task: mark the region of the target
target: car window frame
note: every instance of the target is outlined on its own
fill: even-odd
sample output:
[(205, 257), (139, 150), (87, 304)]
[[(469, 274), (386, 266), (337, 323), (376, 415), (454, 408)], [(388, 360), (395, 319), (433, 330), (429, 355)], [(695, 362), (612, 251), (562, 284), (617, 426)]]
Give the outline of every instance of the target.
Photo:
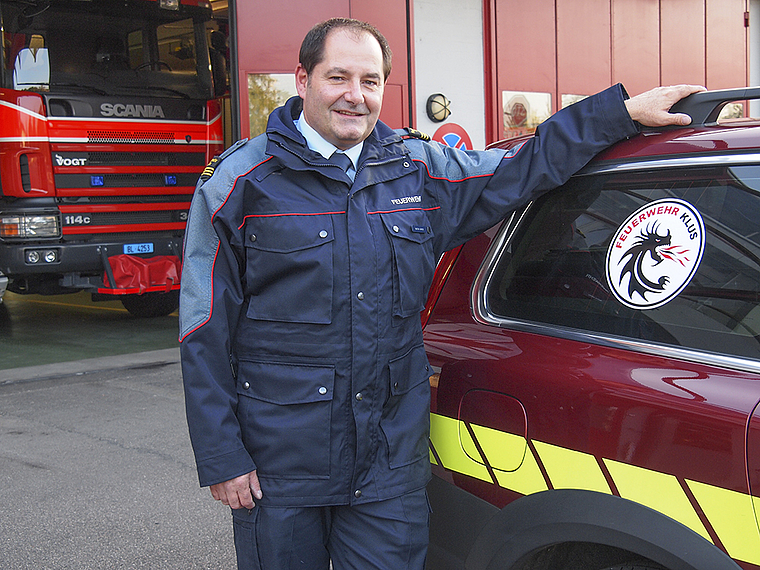
[[(535, 205), (534, 200), (505, 219), (495, 235), (472, 284), (470, 295), (471, 310), (474, 320), (480, 324), (613, 348), (617, 348), (655, 356), (753, 373), (760, 374), (760, 361), (742, 357), (711, 352), (694, 348), (676, 346), (600, 332), (497, 315), (488, 307), (487, 292), (495, 271), (503, 252), (509, 247), (524, 219)], [(611, 163), (598, 163), (587, 166), (574, 177), (602, 176), (646, 170), (691, 167), (696, 168), (721, 166), (760, 165), (760, 152), (744, 152), (735, 154), (723, 154), (719, 156), (694, 155), (662, 158), (658, 157), (647, 160), (636, 159)]]

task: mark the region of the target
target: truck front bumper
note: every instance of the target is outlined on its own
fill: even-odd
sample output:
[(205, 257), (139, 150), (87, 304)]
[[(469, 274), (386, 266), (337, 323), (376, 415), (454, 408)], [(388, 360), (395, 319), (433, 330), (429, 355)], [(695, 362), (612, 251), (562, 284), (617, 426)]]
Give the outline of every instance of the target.
[[(0, 275), (5, 275), (15, 283), (20, 280), (37, 281), (41, 279), (57, 281), (63, 290), (86, 290), (108, 294), (124, 294), (141, 293), (147, 290), (143, 287), (125, 289), (118, 284), (114, 287), (113, 275), (108, 275), (112, 270), (109, 258), (122, 257), (138, 245), (151, 250), (134, 256), (146, 260), (158, 257), (172, 257), (181, 260), (182, 244), (182, 237), (154, 237), (143, 239), (137, 245), (134, 240), (129, 242), (69, 243), (58, 242), (29, 244), (16, 244), (7, 242), (0, 245)], [(147, 292), (167, 288), (163, 287), (150, 287)], [(172, 288), (178, 288), (180, 283), (177, 279)]]

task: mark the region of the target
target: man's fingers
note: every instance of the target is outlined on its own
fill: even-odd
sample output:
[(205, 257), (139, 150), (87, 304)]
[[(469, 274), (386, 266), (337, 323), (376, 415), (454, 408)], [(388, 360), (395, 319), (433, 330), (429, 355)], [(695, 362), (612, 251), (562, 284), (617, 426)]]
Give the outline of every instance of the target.
[(231, 508), (236, 509), (243, 508), (250, 509), (254, 508), (255, 504), (253, 500), (250, 488), (246, 488), (238, 491), (238, 493), (234, 496), (235, 500), (235, 505), (231, 504), (230, 505)]
[(673, 119), (676, 124), (685, 126), (690, 124), (692, 122), (692, 118), (686, 114), (679, 113), (677, 114), (672, 114)]
[(254, 497), (259, 501), (263, 496), (260, 485), (257, 475), (256, 471), (249, 474), (249, 486), (252, 493)]
[[(703, 86), (695, 85), (678, 85), (672, 87), (672, 101), (666, 110), (668, 110), (680, 100), (692, 94), (704, 91), (707, 89)], [(692, 119), (689, 115), (682, 113), (668, 113), (673, 124), (685, 126), (691, 124)]]
[(654, 127), (670, 125), (688, 125), (692, 121), (689, 116), (681, 113), (673, 114), (669, 113), (670, 108), (678, 101), (691, 94), (706, 90), (702, 85), (680, 85), (661, 87), (656, 88), (636, 96), (626, 101), (626, 106), (632, 119), (646, 126)]
[(674, 101), (675, 102), (691, 94), (698, 92), (704, 91), (706, 90), (705, 86), (697, 85), (682, 84), (669, 87), (673, 93)]
[(212, 497), (233, 509), (247, 508), (252, 509), (255, 505), (253, 498), (255, 495), (256, 499), (262, 499), (262, 494), (257, 476), (255, 471), (238, 477), (234, 479), (210, 486)]

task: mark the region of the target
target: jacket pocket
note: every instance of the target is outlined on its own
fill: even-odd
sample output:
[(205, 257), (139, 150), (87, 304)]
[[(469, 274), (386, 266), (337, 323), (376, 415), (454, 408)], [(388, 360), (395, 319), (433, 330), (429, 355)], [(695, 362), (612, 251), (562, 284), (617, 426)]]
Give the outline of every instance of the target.
[(389, 362), (390, 380), (389, 397), (383, 409), (380, 424), (387, 443), (389, 467), (392, 469), (408, 465), (428, 457), (429, 422), (430, 406), (430, 388), (429, 383), (430, 369), (424, 348), (421, 344), (404, 355)]
[(259, 476), (292, 479), (320, 479), (329, 477), (330, 465), (330, 451), (331, 411), (334, 388), (335, 368), (330, 365), (322, 366), (241, 360), (238, 375), (238, 413), (244, 442), (256, 465)]
[(435, 265), (432, 237), (433, 233), (426, 215), (421, 209), (380, 214), (391, 243), (393, 259), (393, 283), (394, 315), (403, 318), (418, 315), (424, 308)]
[(332, 317), (333, 274), (333, 250), (334, 232), (332, 218), (328, 215), (312, 216), (291, 216), (251, 217), (247, 220), (245, 230), (246, 260), (246, 292), (249, 297), (247, 316), (252, 319), (297, 323), (330, 324)]

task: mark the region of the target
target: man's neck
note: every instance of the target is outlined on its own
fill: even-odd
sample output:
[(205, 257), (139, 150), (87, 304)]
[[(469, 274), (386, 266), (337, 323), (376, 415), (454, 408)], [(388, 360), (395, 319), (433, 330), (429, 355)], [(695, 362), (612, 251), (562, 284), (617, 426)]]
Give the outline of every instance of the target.
[(363, 146), (363, 141), (360, 143), (344, 151), (341, 150), (327, 140), (308, 124), (308, 123), (302, 110), (299, 118), (294, 122), (296, 127), (306, 140), (308, 148), (329, 159), (335, 151), (344, 152), (351, 160), (355, 168), (358, 163)]

